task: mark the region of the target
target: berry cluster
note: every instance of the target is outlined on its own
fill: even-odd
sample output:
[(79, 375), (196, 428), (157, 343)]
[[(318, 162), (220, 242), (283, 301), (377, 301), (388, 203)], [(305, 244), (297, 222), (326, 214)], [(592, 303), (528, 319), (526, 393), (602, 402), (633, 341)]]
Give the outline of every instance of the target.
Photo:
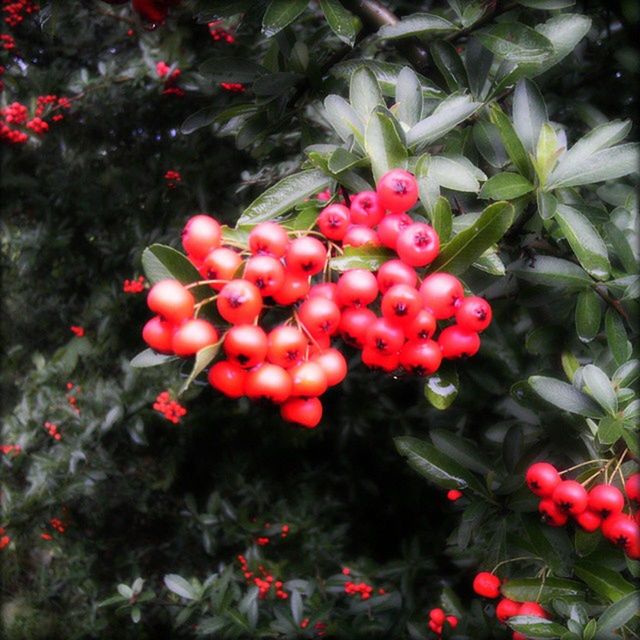
[[(433, 229), (425, 223), (414, 223), (405, 212), (417, 202), (417, 184), (412, 174), (396, 169), (381, 178), (377, 191), (353, 195), (350, 208), (340, 204), (329, 204), (317, 217), (317, 231), (290, 232), (277, 222), (264, 222), (252, 228), (246, 244), (234, 241), (224, 242), (219, 222), (203, 213), (190, 218), (182, 233), (182, 244), (190, 260), (205, 280), (185, 286), (173, 279), (155, 283), (147, 296), (148, 307), (157, 314), (143, 327), (143, 340), (156, 351), (188, 357), (207, 347), (221, 342), (226, 358), (213, 365), (208, 372), (209, 384), (231, 398), (267, 399), (279, 405), (282, 419), (313, 429), (322, 417), (321, 394), (344, 379), (348, 368), (343, 354), (332, 346), (332, 338), (341, 337), (347, 344), (362, 350), (362, 361), (366, 366), (390, 372), (400, 368), (410, 374), (425, 376), (437, 371), (443, 359), (474, 355), (480, 347), (479, 333), (489, 325), (492, 314), (490, 305), (481, 297), (466, 297), (461, 282), (450, 274), (438, 272), (425, 276), (420, 284), (416, 268), (430, 264), (439, 253), (439, 238)], [(366, 237), (396, 248), (398, 258), (384, 262), (375, 274), (365, 269), (350, 269), (331, 281), (328, 258), (341, 253), (350, 233), (354, 244)], [(213, 323), (198, 317), (204, 305), (214, 302), (225, 327), (221, 336)], [(218, 293), (197, 303), (190, 288), (208, 285)], [(283, 320), (277, 313), (274, 307), (285, 307), (290, 315)], [(439, 320), (448, 323), (434, 340)], [(375, 303), (378, 313), (369, 307)]]
[(144, 276), (140, 276), (136, 279), (131, 280), (126, 278), (123, 283), (123, 292), (133, 294), (141, 293), (146, 287), (146, 280)]
[(182, 181), (182, 176), (178, 171), (174, 170), (167, 170), (164, 176), (165, 181), (168, 188), (172, 189), (176, 188), (178, 184)]
[(18, 455), (22, 452), (22, 448), (20, 445), (8, 444), (0, 445), (0, 454), (5, 455), (12, 454), (14, 457)]
[(159, 78), (164, 79), (164, 88), (162, 93), (165, 95), (173, 95), (182, 96), (185, 94), (184, 90), (176, 85), (181, 74), (181, 70), (178, 68), (173, 68), (165, 63), (164, 61), (159, 61), (156, 65), (156, 72)]
[(428, 625), (429, 629), (439, 636), (441, 636), (446, 623), (452, 630), (456, 628), (459, 622), (457, 617), (453, 615), (447, 615), (443, 609), (439, 608), (434, 608), (429, 613), (429, 621)]
[[(49, 520), (49, 525), (55, 533), (64, 534), (66, 530), (66, 525), (61, 519), (57, 518), (53, 518)], [(45, 533), (40, 534), (41, 539), (48, 541), (50, 541), (54, 538), (52, 534), (48, 532), (43, 532)]]
[(39, 11), (40, 9), (39, 5), (31, 0), (2, 0), (2, 12), (5, 14), (4, 21), (9, 27), (16, 27), (24, 21), (25, 15), (30, 15)]
[(222, 20), (215, 20), (208, 23), (209, 32), (211, 37), (214, 42), (222, 42), (227, 44), (231, 44), (235, 43), (235, 38), (233, 34), (228, 30), (220, 25), (222, 24)]
[(47, 421), (44, 424), (44, 429), (47, 431), (48, 435), (52, 437), (55, 441), (60, 441), (62, 436), (59, 430), (58, 426), (51, 422)]
[(85, 329), (81, 326), (76, 325), (72, 325), (71, 327), (70, 325), (70, 330), (75, 336), (79, 337), (83, 337), (85, 334)]
[(240, 565), (243, 575), (247, 582), (252, 583), (258, 587), (258, 598), (265, 599), (273, 589), (276, 598), (284, 600), (288, 599), (289, 595), (283, 588), (283, 582), (279, 580), (275, 580), (273, 575), (267, 572), (264, 566), (259, 565), (258, 570), (261, 576), (257, 576), (249, 570), (248, 562), (244, 555), (238, 555), (237, 559)]
[(81, 391), (81, 387), (79, 386), (76, 387), (73, 382), (67, 382), (66, 387), (68, 393), (66, 397), (68, 403), (73, 410), (78, 414), (81, 412), (78, 406), (78, 402), (76, 394)]
[(245, 85), (241, 83), (220, 82), (218, 86), (224, 90), (231, 93), (245, 93)]
[[(529, 616), (550, 619), (549, 613), (540, 606), (537, 602), (529, 601), (520, 603), (506, 598), (501, 598), (496, 607), (496, 616), (499, 622), (504, 623), (511, 617), (520, 616)], [(501, 579), (493, 573), (481, 572), (475, 576), (473, 583), (473, 588), (476, 594), (486, 598), (493, 599), (500, 597)], [(526, 636), (518, 632), (514, 632), (512, 636), (512, 640), (526, 640)]]
[(0, 48), (5, 49), (3, 50), (10, 51), (15, 50), (16, 46), (15, 40), (12, 35), (8, 34), (0, 34)]
[(152, 408), (162, 414), (166, 419), (175, 424), (178, 424), (181, 420), (181, 418), (187, 414), (187, 409), (171, 398), (169, 391), (163, 391), (157, 396)]
[(72, 105), (68, 98), (52, 95), (38, 96), (33, 117), (29, 117), (27, 106), (19, 102), (14, 102), (0, 109), (0, 141), (4, 141), (10, 144), (25, 144), (29, 139), (29, 132), (39, 136), (50, 130), (50, 123), (43, 119), (55, 111), (51, 118), (51, 122), (58, 122), (64, 118), (63, 114), (58, 112), (61, 109), (69, 109)]
[(6, 530), (2, 527), (0, 527), (0, 550), (4, 549), (6, 547), (10, 544), (11, 540), (10, 536), (6, 535)]
[[(623, 493), (616, 487), (609, 483), (594, 484), (588, 492), (584, 485), (574, 480), (563, 480), (557, 469), (551, 463), (539, 462), (530, 466), (525, 475), (526, 484), (533, 493), (541, 498), (538, 509), (547, 524), (558, 527), (564, 526), (571, 516), (584, 531), (594, 532), (600, 529), (604, 537), (624, 551), (631, 558), (640, 560), (640, 526), (638, 522), (638, 512), (633, 515), (624, 513), (625, 501)], [(625, 492), (629, 501), (637, 505), (640, 501), (640, 474), (634, 474), (625, 481)]]

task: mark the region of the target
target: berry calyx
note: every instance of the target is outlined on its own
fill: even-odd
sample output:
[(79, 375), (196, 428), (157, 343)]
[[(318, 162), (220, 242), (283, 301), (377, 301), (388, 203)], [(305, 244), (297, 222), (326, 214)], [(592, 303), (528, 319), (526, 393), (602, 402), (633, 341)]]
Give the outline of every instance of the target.
[(624, 497), (621, 491), (609, 484), (600, 484), (595, 486), (589, 491), (588, 498), (588, 508), (599, 515), (603, 519), (613, 514), (622, 512), (624, 505)]
[(418, 198), (418, 186), (415, 177), (408, 171), (401, 169), (394, 169), (384, 174), (377, 183), (376, 188), (380, 205), (393, 213), (402, 213), (407, 211), (414, 206)]
[(440, 249), (440, 245), (438, 236), (434, 229), (429, 225), (424, 223), (415, 223), (410, 225), (400, 232), (395, 247), (399, 257), (402, 261), (411, 266), (418, 267), (425, 266), (431, 263), (437, 256)]
[(418, 291), (414, 288), (404, 284), (398, 284), (390, 288), (383, 296), (381, 302), (381, 311), (383, 316), (392, 322), (403, 324), (410, 322), (417, 316), (422, 307), (422, 301)]
[(457, 324), (462, 328), (474, 332), (481, 332), (488, 327), (492, 319), (492, 309), (488, 302), (483, 298), (472, 296), (463, 299), (456, 311), (455, 316)]
[(259, 315), (263, 307), (262, 298), (260, 291), (254, 284), (243, 279), (230, 280), (221, 290), (216, 301), (216, 305), (219, 313), (226, 321), (232, 324), (248, 324), (253, 322)]
[(561, 511), (575, 516), (580, 514), (587, 508), (588, 500), (588, 494), (582, 485), (575, 481), (571, 480), (564, 480), (559, 483), (554, 490), (552, 496), (553, 501)]
[(526, 472), (525, 481), (529, 489), (536, 495), (543, 497), (550, 497), (557, 485), (561, 482), (561, 478), (556, 468), (551, 464), (544, 462), (538, 462), (530, 466)]
[(234, 325), (227, 333), (224, 339), (223, 347), (229, 361), (237, 364), (241, 367), (247, 369), (252, 368), (261, 363), (265, 360), (267, 353), (267, 347), (268, 343), (266, 334), (262, 328), (251, 324)]

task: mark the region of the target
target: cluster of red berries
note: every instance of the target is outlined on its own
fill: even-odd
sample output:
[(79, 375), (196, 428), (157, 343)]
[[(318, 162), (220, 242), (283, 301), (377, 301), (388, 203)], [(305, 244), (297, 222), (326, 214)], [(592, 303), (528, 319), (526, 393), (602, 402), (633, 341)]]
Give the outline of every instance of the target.
[(187, 409), (175, 400), (171, 398), (169, 391), (163, 391), (157, 396), (155, 401), (152, 406), (154, 410), (155, 410), (162, 414), (166, 419), (175, 424), (178, 424), (187, 413)]
[[(287, 524), (282, 524), (279, 529), (280, 533), (280, 538), (284, 539), (287, 538), (290, 532), (290, 526)], [(268, 535), (258, 537), (256, 539), (256, 543), (260, 546), (265, 546), (269, 544), (271, 540), (268, 536), (273, 534), (269, 533)], [(265, 523), (264, 528), (270, 530), (273, 526), (269, 523)]]
[(245, 84), (239, 83), (221, 82), (223, 83), (219, 83), (220, 88), (228, 92), (233, 93), (245, 93)]
[(453, 615), (447, 615), (443, 609), (439, 608), (434, 608), (429, 613), (429, 621), (428, 625), (429, 629), (439, 636), (441, 636), (446, 623), (452, 630), (456, 628), (459, 622), (457, 617)]
[(39, 5), (31, 0), (2, 0), (2, 11), (5, 15), (4, 22), (11, 27), (16, 27), (24, 21), (25, 16), (39, 11), (40, 9)]
[(174, 170), (167, 170), (164, 176), (165, 181), (168, 188), (172, 189), (176, 188), (178, 184), (182, 181), (182, 176), (178, 171)]
[[(29, 139), (29, 131), (39, 136), (50, 130), (50, 124), (41, 116), (48, 115), (52, 104), (54, 109), (69, 109), (72, 105), (68, 98), (47, 95), (37, 97), (37, 105), (33, 117), (29, 118), (27, 106), (19, 102), (14, 102), (0, 109), (0, 141), (4, 141), (10, 144), (25, 144)], [(65, 117), (60, 113), (56, 113), (50, 120), (57, 122)]]
[(15, 50), (16, 46), (15, 40), (13, 36), (9, 34), (0, 34), (0, 48), (5, 49), (3, 50), (10, 51)]
[(47, 432), (50, 437), (57, 441), (60, 441), (62, 436), (59, 430), (58, 426), (51, 422), (47, 421), (44, 424), (44, 428)]
[[(639, 511), (632, 515), (623, 512), (626, 502), (621, 490), (609, 483), (596, 484), (588, 492), (580, 482), (572, 480), (562, 480), (561, 475), (553, 465), (545, 462), (534, 463), (527, 471), (525, 478), (527, 486), (533, 493), (541, 498), (538, 509), (547, 524), (558, 527), (566, 525), (571, 515), (584, 531), (593, 532), (600, 529), (604, 537), (624, 551), (631, 558), (640, 560), (640, 536)], [(625, 492), (629, 501), (636, 504), (640, 503), (640, 474), (634, 474), (625, 481)]]
[[(71, 108), (71, 101), (69, 98), (52, 94), (37, 96), (36, 107), (34, 115), (39, 118), (54, 111), (58, 112), (61, 108), (67, 110)], [(55, 123), (65, 118), (62, 113), (55, 113), (51, 118)]]
[(0, 454), (5, 455), (12, 454), (14, 457), (18, 455), (22, 452), (22, 448), (20, 445), (8, 444), (0, 445)]
[(344, 591), (346, 595), (353, 596), (359, 596), (361, 600), (368, 600), (372, 596), (373, 590), (372, 586), (364, 582), (357, 582), (347, 581), (344, 585)]
[(227, 44), (231, 44), (235, 43), (235, 38), (233, 34), (228, 30), (220, 25), (222, 24), (222, 20), (215, 20), (208, 23), (208, 27), (210, 35), (213, 41), (218, 42), (223, 42)]
[[(62, 520), (58, 518), (52, 518), (49, 522), (50, 527), (56, 532), (60, 534), (64, 534), (66, 530), (66, 526)], [(41, 539), (48, 541), (50, 541), (53, 539), (53, 535), (49, 532), (45, 532), (40, 535)]]
[(126, 278), (123, 283), (123, 292), (133, 294), (141, 293), (146, 287), (146, 280), (144, 276), (140, 276), (136, 279), (131, 280)]
[[(292, 232), (293, 240), (283, 226), (272, 221), (259, 224), (250, 231), (246, 246), (223, 241), (220, 223), (206, 214), (195, 215), (188, 221), (182, 233), (182, 244), (189, 258), (205, 280), (185, 286), (173, 279), (155, 283), (147, 296), (148, 307), (157, 314), (143, 327), (143, 340), (156, 351), (188, 357), (220, 341), (227, 358), (211, 366), (208, 376), (212, 386), (231, 398), (267, 399), (279, 405), (283, 419), (311, 428), (318, 424), (323, 413), (319, 396), (345, 378), (348, 369), (343, 354), (331, 346), (331, 338), (338, 335), (348, 344), (362, 350), (362, 360), (367, 366), (389, 372), (401, 368), (412, 375), (432, 375), (444, 359), (475, 355), (481, 345), (478, 333), (489, 325), (493, 312), (484, 298), (465, 297), (462, 283), (449, 273), (432, 273), (419, 284), (416, 267), (429, 265), (439, 253), (438, 235), (428, 224), (414, 223), (405, 212), (417, 202), (416, 178), (404, 170), (394, 170), (382, 177), (375, 192), (359, 193), (352, 198), (351, 207), (333, 203), (321, 211), (316, 222), (319, 232)], [(365, 269), (348, 269), (333, 283), (328, 278), (328, 261), (333, 252), (343, 252), (335, 242), (351, 233), (353, 238), (373, 234), (388, 246), (395, 246), (399, 257), (383, 263), (376, 275)], [(265, 332), (258, 321), (267, 299), (280, 306), (293, 308), (290, 318)], [(202, 306), (214, 301), (221, 318), (230, 325), (221, 337), (212, 323), (198, 317)], [(218, 292), (197, 304), (189, 288), (208, 284)], [(433, 340), (438, 321), (453, 321)], [(380, 315), (368, 307), (379, 299)]]
[(184, 90), (176, 85), (181, 74), (181, 71), (178, 67), (173, 69), (163, 61), (159, 61), (156, 65), (156, 72), (159, 78), (164, 79), (164, 84), (163, 95), (175, 95), (182, 96), (185, 94)]
[(257, 576), (249, 570), (249, 565), (244, 555), (238, 555), (237, 559), (239, 563), (244, 577), (248, 583), (252, 583), (258, 587), (258, 598), (265, 599), (273, 589), (273, 592), (278, 599), (285, 600), (289, 598), (289, 594), (283, 589), (283, 582), (279, 580), (275, 580), (274, 576), (267, 572), (264, 566), (259, 565), (258, 570), (261, 576)]
[(0, 550), (4, 549), (6, 547), (10, 544), (11, 540), (10, 535), (9, 537), (6, 533), (5, 528), (1, 527), (0, 528)]
[[(537, 602), (529, 601), (520, 603), (506, 598), (501, 598), (496, 607), (496, 617), (500, 623), (505, 623), (510, 617), (521, 616), (529, 616), (550, 619), (549, 613), (540, 606)], [(475, 577), (473, 583), (473, 588), (476, 594), (486, 598), (493, 599), (500, 597), (500, 587), (502, 582), (499, 577), (492, 573), (484, 572), (480, 572)], [(526, 640), (526, 636), (518, 632), (514, 632), (512, 636), (512, 640)]]
[[(182, 0), (131, 0), (131, 5), (134, 11), (138, 13), (141, 19), (147, 23), (149, 27), (153, 28), (164, 23), (169, 13), (170, 8), (178, 5)], [(111, 5), (118, 5), (127, 3), (130, 0), (102, 0)]]
[(66, 387), (68, 393), (66, 397), (68, 403), (74, 411), (78, 414), (81, 412), (78, 406), (78, 402), (76, 394), (81, 391), (81, 387), (79, 386), (76, 387), (73, 382), (67, 382)]

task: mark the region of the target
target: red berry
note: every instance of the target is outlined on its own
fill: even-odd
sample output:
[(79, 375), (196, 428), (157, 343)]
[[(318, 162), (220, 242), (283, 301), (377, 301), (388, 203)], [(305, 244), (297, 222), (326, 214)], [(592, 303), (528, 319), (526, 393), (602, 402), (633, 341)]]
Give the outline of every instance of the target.
[(261, 363), (265, 360), (267, 353), (267, 337), (263, 329), (257, 326), (250, 324), (234, 325), (227, 333), (224, 339), (223, 347), (229, 361), (233, 362), (246, 369), (252, 368)]
[(622, 511), (624, 507), (624, 497), (621, 491), (609, 484), (600, 484), (595, 486), (589, 491), (588, 498), (588, 508), (592, 511), (596, 513), (602, 518), (606, 518), (611, 515)]
[(439, 368), (442, 358), (442, 354), (437, 342), (430, 340), (424, 340), (415, 342), (407, 342), (402, 349), (399, 356), (399, 360), (402, 367), (409, 373), (419, 376), (425, 376), (433, 374)]
[(548, 525), (556, 527), (564, 526), (568, 520), (568, 516), (564, 511), (560, 510), (554, 501), (550, 498), (543, 498), (538, 505), (538, 510), (542, 517), (542, 520)]
[(500, 623), (504, 623), (506, 620), (519, 614), (521, 604), (512, 600), (506, 598), (502, 598), (499, 602), (496, 607), (496, 617)]
[(350, 214), (352, 222), (357, 225), (364, 225), (370, 227), (374, 227), (380, 222), (384, 215), (384, 208), (380, 205), (377, 193), (372, 191), (363, 191), (351, 197)]
[(324, 282), (312, 286), (309, 291), (308, 296), (311, 297), (318, 296), (326, 298), (333, 302), (337, 303), (337, 284), (330, 282)]
[(365, 345), (371, 349), (378, 351), (382, 355), (390, 355), (398, 353), (404, 344), (405, 338), (404, 333), (401, 328), (384, 318), (377, 318), (368, 329), (365, 335)]
[(465, 331), (456, 325), (452, 325), (443, 330), (438, 338), (438, 342), (441, 348), (443, 357), (449, 359), (459, 358), (464, 356), (470, 357), (476, 354), (480, 347), (480, 339), (477, 333)]
[(377, 232), (381, 244), (387, 247), (395, 250), (400, 232), (414, 223), (411, 217), (404, 213), (386, 215), (378, 225)]
[(193, 316), (195, 302), (191, 293), (180, 283), (176, 280), (168, 279), (157, 283), (151, 288), (147, 297), (147, 304), (150, 309), (167, 321), (175, 323), (179, 323)]
[(629, 500), (634, 501), (632, 502), (640, 503), (640, 473), (636, 473), (627, 478), (625, 482), (625, 492)]
[(162, 24), (168, 15), (168, 8), (166, 4), (161, 4), (156, 0), (132, 0), (132, 7), (140, 16), (145, 21), (154, 24)]
[(370, 326), (376, 319), (375, 313), (366, 307), (354, 308), (356, 307), (350, 307), (343, 310), (340, 322), (339, 329), (343, 340), (352, 346), (359, 348), (364, 347), (366, 333)]
[(464, 295), (464, 291), (462, 285), (458, 279), (448, 273), (438, 272), (426, 277), (420, 287), (420, 294), (422, 297), (425, 308), (431, 310), (437, 320), (447, 319), (454, 315)]
[(380, 240), (377, 233), (369, 227), (362, 225), (351, 225), (347, 230), (342, 240), (343, 246), (347, 246), (358, 247), (367, 245), (374, 246), (380, 246)]
[(228, 322), (232, 324), (248, 324), (253, 322), (257, 318), (261, 311), (263, 306), (262, 299), (259, 289), (253, 284), (243, 279), (237, 279), (231, 281), (224, 286), (220, 292), (216, 301), (218, 311), (223, 318)]
[(395, 371), (399, 365), (399, 357), (397, 353), (386, 355), (377, 349), (365, 345), (361, 355), (362, 362), (367, 366), (374, 369), (379, 369), (388, 372)]
[(283, 266), (279, 260), (270, 256), (264, 255), (251, 257), (247, 262), (243, 277), (248, 281), (254, 284), (260, 291), (263, 297), (272, 296), (281, 288), (285, 280), (285, 271)]
[(414, 269), (400, 260), (395, 259), (384, 262), (378, 270), (377, 275), (378, 286), (381, 294), (386, 293), (393, 285), (403, 284), (415, 288), (417, 284), (417, 275)]
[(455, 314), (457, 324), (464, 329), (469, 331), (480, 332), (487, 328), (491, 322), (492, 318), (492, 310), (490, 304), (484, 299), (476, 296), (472, 296), (463, 299)]
[(336, 295), (338, 305), (345, 307), (359, 307), (366, 306), (375, 300), (378, 294), (378, 286), (376, 278), (371, 272), (364, 269), (352, 269), (342, 274), (337, 282)]
[(554, 490), (552, 495), (552, 499), (559, 509), (565, 512), (575, 516), (583, 512), (587, 508), (588, 500), (588, 494), (582, 485), (575, 481), (571, 480), (564, 480), (559, 483)]
[(300, 307), (298, 311), (299, 319), (313, 337), (327, 335), (328, 336), (332, 335), (336, 332), (340, 322), (340, 311), (337, 305), (331, 301), (322, 297), (316, 296), (305, 301)]
[(192, 319), (186, 321), (179, 327), (175, 331), (173, 335), (172, 346), (174, 353), (179, 356), (184, 357), (193, 355), (205, 347), (215, 344), (218, 340), (218, 334), (215, 328), (207, 321), (200, 319)]
[(437, 256), (440, 249), (440, 245), (438, 236), (434, 229), (429, 225), (424, 223), (414, 223), (409, 226), (400, 232), (396, 245), (396, 250), (400, 259), (407, 264), (413, 266), (425, 266), (431, 263)]
[(299, 276), (286, 271), (283, 284), (279, 290), (272, 296), (274, 301), (279, 305), (288, 306), (293, 304), (304, 298), (310, 290), (309, 276)]
[(446, 621), (452, 629), (456, 628), (458, 624), (458, 619), (456, 616), (450, 615), (446, 617)]
[(264, 363), (248, 373), (245, 384), (245, 392), (248, 397), (252, 399), (267, 399), (277, 404), (285, 402), (291, 394), (292, 384), (291, 378), (287, 372), (283, 368), (273, 364), (268, 363)]
[(333, 386), (339, 384), (346, 377), (347, 371), (347, 364), (345, 359), (341, 352), (334, 348), (329, 348), (313, 356), (311, 360), (321, 366), (326, 376), (328, 385)]
[(149, 347), (161, 353), (172, 353), (172, 345), (174, 325), (162, 320), (159, 316), (155, 316), (147, 322), (143, 328), (142, 335), (143, 339)]
[(557, 485), (561, 482), (561, 478), (556, 468), (551, 464), (544, 462), (538, 462), (530, 466), (526, 473), (525, 480), (528, 487), (534, 494), (543, 497), (550, 497)]
[(341, 204), (332, 204), (321, 211), (317, 219), (317, 224), (318, 228), (323, 235), (330, 240), (339, 241), (343, 239), (348, 227), (351, 223), (350, 212), (349, 208)]
[(437, 624), (434, 620), (430, 620), (428, 624), (429, 628), (437, 635), (441, 635), (442, 631), (442, 626), (441, 624)]
[(300, 362), (289, 370), (293, 385), (291, 394), (298, 397), (316, 397), (322, 395), (326, 390), (328, 386), (327, 377), (323, 369), (318, 363), (311, 361)]
[(442, 625), (446, 619), (446, 615), (444, 611), (440, 608), (433, 608), (429, 613), (429, 618), (438, 625)]
[(626, 514), (620, 513), (609, 516), (602, 522), (602, 535), (617, 546), (625, 550), (630, 549), (635, 549), (640, 543), (640, 528), (633, 518)]
[[(225, 247), (220, 247), (207, 254), (199, 269), (202, 276), (209, 280), (215, 280), (228, 281), (232, 280), (238, 271), (242, 262), (242, 258), (237, 252)], [(210, 284), (213, 289), (220, 290), (224, 286), (224, 282)]]
[(548, 619), (550, 616), (538, 603), (534, 602), (525, 602), (521, 604), (518, 615), (523, 616), (530, 616), (543, 618)]
[(525, 635), (518, 632), (513, 632), (512, 637), (511, 635), (512, 640), (530, 640)]
[(473, 589), (476, 594), (488, 598), (497, 598), (500, 594), (500, 588), (501, 582), (498, 576), (487, 572), (480, 572), (475, 577), (473, 583)]
[(405, 333), (407, 339), (411, 341), (429, 340), (435, 332), (436, 328), (436, 320), (432, 313), (422, 308), (413, 319), (403, 326)]
[(576, 517), (576, 521), (580, 527), (584, 530), (588, 532), (594, 532), (601, 526), (602, 522), (602, 517), (595, 512), (587, 509)]
[(290, 243), (286, 253), (286, 263), (289, 270), (294, 274), (301, 276), (310, 276), (322, 271), (325, 265), (327, 257), (327, 251), (325, 246), (317, 239), (309, 236), (303, 236), (295, 239)]
[(463, 493), (462, 491), (456, 489), (452, 489), (447, 492), (447, 499), (453, 502), (454, 502), (462, 498), (464, 494)]
[(378, 194), (380, 205), (393, 213), (401, 213), (407, 211), (417, 203), (418, 195), (418, 186), (415, 177), (407, 171), (402, 169), (394, 169), (384, 174), (377, 183), (376, 190)]
[(291, 326), (284, 325), (275, 328), (271, 331), (268, 337), (268, 348), (267, 357), (269, 361), (286, 369), (294, 365), (303, 360), (306, 355), (308, 345), (308, 341), (304, 334), (298, 329)]
[(282, 418), (286, 421), (298, 424), (307, 428), (315, 428), (319, 423), (322, 417), (322, 405), (320, 399), (315, 398), (292, 398), (287, 401), (281, 406), (280, 410)]
[(289, 242), (288, 234), (282, 226), (273, 222), (263, 222), (254, 227), (249, 235), (248, 242), (251, 253), (255, 255), (265, 255), (277, 258), (284, 256)]
[(198, 261), (203, 260), (208, 253), (219, 246), (222, 238), (221, 228), (219, 223), (213, 218), (204, 214), (192, 216), (186, 224), (182, 232), (182, 243), (185, 250), (188, 255)]
[(211, 386), (230, 398), (239, 398), (244, 395), (245, 384), (247, 373), (238, 365), (228, 361), (224, 360), (216, 363), (210, 368), (208, 375), (208, 379)]
[(383, 316), (392, 322), (405, 326), (413, 320), (422, 308), (422, 300), (417, 290), (409, 285), (399, 284), (390, 288), (383, 296), (381, 302), (381, 311)]

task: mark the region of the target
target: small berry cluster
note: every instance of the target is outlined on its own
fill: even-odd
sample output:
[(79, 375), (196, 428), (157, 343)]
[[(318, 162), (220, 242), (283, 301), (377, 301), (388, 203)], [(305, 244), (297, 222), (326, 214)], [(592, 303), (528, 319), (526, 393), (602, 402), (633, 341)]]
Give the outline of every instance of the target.
[(182, 181), (182, 176), (178, 171), (174, 170), (167, 170), (164, 176), (165, 181), (168, 188), (172, 189), (176, 188), (178, 184)]
[(214, 42), (220, 42), (228, 44), (232, 44), (235, 43), (235, 38), (233, 34), (228, 30), (220, 25), (222, 24), (222, 20), (215, 20), (208, 23), (209, 34)]
[[(562, 480), (561, 475), (553, 465), (545, 462), (534, 463), (527, 471), (525, 478), (527, 486), (533, 493), (541, 498), (538, 509), (547, 524), (557, 527), (564, 526), (571, 515), (584, 531), (594, 532), (600, 529), (604, 537), (624, 551), (631, 558), (640, 560), (640, 526), (638, 522), (638, 511), (635, 516), (623, 512), (625, 501), (623, 493), (616, 487), (609, 483), (596, 484), (588, 492), (580, 482), (572, 480)], [(640, 474), (634, 474), (625, 481), (625, 492), (629, 501), (637, 505), (640, 501)]]
[(187, 414), (187, 409), (171, 398), (169, 391), (163, 391), (157, 396), (152, 408), (162, 414), (166, 419), (175, 424), (178, 424), (181, 420), (181, 418)]
[[(164, 23), (169, 13), (170, 8), (179, 4), (182, 0), (132, 0), (131, 5), (134, 11), (136, 11), (142, 20), (147, 24), (147, 28), (152, 29)], [(110, 4), (123, 4), (128, 0), (102, 0)]]
[(85, 329), (81, 326), (76, 325), (72, 325), (71, 327), (70, 325), (70, 330), (75, 336), (79, 337), (83, 337), (85, 334)]
[(0, 91), (1, 93), (4, 89), (4, 83), (2, 79), (2, 77), (6, 71), (6, 67), (2, 65), (0, 65)]
[(156, 72), (159, 78), (164, 79), (164, 86), (163, 95), (175, 95), (182, 96), (185, 94), (184, 90), (176, 85), (181, 74), (181, 70), (178, 68), (173, 68), (163, 61), (159, 61), (156, 65)]
[(40, 9), (39, 5), (31, 0), (3, 0), (2, 5), (2, 10), (5, 15), (4, 22), (11, 27), (16, 27), (24, 21), (26, 15), (30, 15), (39, 11)]
[(57, 441), (60, 441), (62, 437), (60, 432), (58, 426), (51, 422), (47, 421), (44, 424), (44, 428), (47, 432), (50, 437)]
[(4, 527), (0, 527), (0, 550), (4, 549), (6, 547), (10, 544), (11, 540), (10, 536), (7, 535)]
[(428, 625), (429, 629), (439, 636), (441, 636), (446, 623), (452, 630), (456, 628), (459, 622), (457, 617), (453, 615), (447, 615), (442, 608), (434, 608), (429, 613), (429, 621)]
[[(499, 622), (504, 623), (511, 617), (520, 616), (528, 616), (549, 619), (550, 617), (549, 613), (540, 606), (537, 602), (529, 601), (521, 603), (502, 597), (496, 606), (496, 616)], [(493, 573), (481, 572), (475, 576), (473, 583), (473, 588), (476, 594), (486, 598), (493, 599), (500, 597), (501, 579)], [(512, 640), (526, 640), (526, 636), (518, 632), (514, 632), (512, 636)]]
[[(27, 106), (19, 102), (14, 102), (0, 109), (0, 141), (4, 141), (10, 144), (25, 144), (29, 139), (29, 131), (36, 135), (42, 135), (50, 130), (50, 124), (42, 116), (48, 116), (53, 109), (69, 109), (72, 105), (68, 98), (47, 95), (37, 97), (37, 105), (33, 117), (29, 118)], [(60, 113), (56, 113), (50, 118), (54, 122), (61, 120), (65, 117)]]
[(55, 123), (64, 119), (64, 115), (57, 112), (62, 109), (69, 110), (71, 107), (71, 101), (69, 98), (52, 94), (37, 96), (36, 107), (34, 114), (37, 118), (48, 115), (52, 112), (56, 112), (51, 118)]
[(73, 382), (66, 382), (66, 388), (68, 392), (66, 397), (68, 403), (74, 411), (78, 414), (81, 412), (78, 406), (78, 402), (76, 394), (81, 391), (81, 387), (79, 386), (76, 387)]
[(374, 588), (370, 585), (364, 582), (357, 582), (347, 581), (344, 585), (344, 591), (346, 595), (353, 596), (359, 596), (361, 600), (367, 600), (371, 598)]
[(265, 599), (273, 589), (276, 598), (284, 600), (289, 599), (289, 594), (283, 588), (283, 582), (279, 580), (275, 580), (274, 576), (268, 573), (263, 565), (259, 565), (258, 570), (261, 576), (257, 576), (250, 571), (246, 557), (238, 554), (237, 559), (239, 563), (244, 577), (248, 583), (252, 583), (258, 587), (258, 598)]
[(223, 83), (219, 83), (220, 88), (228, 92), (233, 93), (245, 93), (245, 84), (239, 83), (221, 82)]
[(11, 51), (16, 49), (16, 45), (15, 40), (12, 35), (8, 34), (0, 34), (0, 47), (6, 51)]
[(131, 280), (126, 278), (123, 283), (123, 290), (125, 293), (134, 294), (141, 293), (146, 287), (146, 280), (144, 276), (140, 276), (136, 279)]
[(14, 456), (14, 457), (18, 455), (22, 452), (22, 448), (20, 445), (8, 444), (0, 445), (0, 454), (4, 455), (8, 455), (10, 454)]
[[(53, 531), (60, 534), (64, 534), (66, 530), (66, 525), (61, 519), (57, 518), (53, 518), (49, 520), (49, 525), (53, 530)], [(48, 541), (50, 541), (53, 539), (53, 535), (49, 532), (45, 532), (40, 535), (41, 539)]]

